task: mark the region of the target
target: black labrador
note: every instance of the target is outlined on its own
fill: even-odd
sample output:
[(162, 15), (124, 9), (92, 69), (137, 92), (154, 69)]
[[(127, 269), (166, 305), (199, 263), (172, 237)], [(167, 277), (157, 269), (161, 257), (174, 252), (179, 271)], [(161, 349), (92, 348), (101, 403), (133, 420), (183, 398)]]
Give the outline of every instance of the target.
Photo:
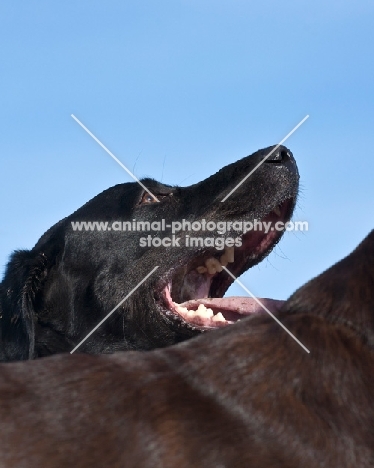
[(374, 230), (353, 253), (298, 290), (277, 313), (278, 320), (311, 351), (309, 355), (267, 314), (255, 314), (233, 325), (160, 350), (95, 356), (85, 355), (61, 355), (24, 363), (0, 364), (0, 467), (99, 468), (106, 466), (117, 468), (196, 468), (248, 468), (368, 468), (374, 465)]
[[(266, 148), (225, 167), (216, 174), (197, 184), (183, 188), (164, 185), (151, 179), (142, 180), (149, 193), (136, 182), (117, 185), (98, 195), (70, 216), (57, 223), (45, 233), (31, 251), (18, 251), (13, 254), (0, 287), (0, 361), (22, 360), (70, 351), (135, 288), (154, 267), (159, 267), (79, 348), (78, 352), (105, 353), (120, 350), (148, 350), (177, 343), (207, 330), (225, 325), (239, 319), (234, 303), (227, 304), (227, 313), (216, 313), (219, 300), (234, 280), (221, 269), (224, 264), (236, 276), (261, 261), (279, 240), (283, 232), (274, 228), (276, 222), (286, 222), (292, 214), (297, 196), (299, 175), (292, 153), (282, 145), (265, 159), (274, 147)], [(271, 224), (271, 229), (250, 230), (244, 235), (244, 223), (254, 222), (255, 218)], [(224, 198), (262, 161), (262, 165), (222, 203)], [(216, 298), (212, 307), (196, 304), (193, 299)], [(278, 305), (269, 301), (269, 307)], [(214, 222), (220, 229), (214, 230)]]

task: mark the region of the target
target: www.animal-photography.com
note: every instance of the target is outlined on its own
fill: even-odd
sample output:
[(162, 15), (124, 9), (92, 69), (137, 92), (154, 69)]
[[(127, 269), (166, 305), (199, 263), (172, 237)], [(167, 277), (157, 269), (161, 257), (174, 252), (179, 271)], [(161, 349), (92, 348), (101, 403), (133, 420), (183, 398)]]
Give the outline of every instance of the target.
[(0, 331), (0, 467), (212, 467), (288, 468), (293, 467), (374, 467), (374, 376), (374, 281), (373, 186), (374, 160), (371, 156), (374, 94), (373, 35), (374, 6), (369, 2), (261, 2), (194, 0), (126, 2), (115, 0), (54, 3), (32, 1), (22, 5), (5, 1), (1, 6), (1, 78)]

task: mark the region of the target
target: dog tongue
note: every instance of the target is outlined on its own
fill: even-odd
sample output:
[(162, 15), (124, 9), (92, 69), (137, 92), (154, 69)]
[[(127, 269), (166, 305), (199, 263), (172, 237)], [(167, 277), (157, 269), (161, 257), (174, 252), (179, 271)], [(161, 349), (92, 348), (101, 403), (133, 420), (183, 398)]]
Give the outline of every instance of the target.
[[(211, 308), (214, 312), (224, 312), (226, 317), (230, 312), (235, 314), (246, 315), (262, 313), (267, 313), (264, 309), (255, 299), (247, 297), (226, 297), (222, 298), (205, 298), (194, 300), (189, 300), (179, 305), (191, 310), (196, 310), (201, 303), (207, 308)], [(282, 305), (286, 301), (264, 298), (258, 298), (258, 301), (272, 313), (275, 313)]]

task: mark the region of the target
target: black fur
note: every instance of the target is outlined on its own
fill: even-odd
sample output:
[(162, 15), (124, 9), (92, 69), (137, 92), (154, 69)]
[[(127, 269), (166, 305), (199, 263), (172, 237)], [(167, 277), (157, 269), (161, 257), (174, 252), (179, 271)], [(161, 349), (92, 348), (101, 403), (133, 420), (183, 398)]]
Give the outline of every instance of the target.
[[(135, 182), (117, 185), (98, 195), (70, 216), (57, 223), (45, 233), (31, 251), (17, 251), (12, 255), (0, 288), (0, 361), (28, 359), (71, 350), (158, 264), (160, 268), (79, 348), (79, 352), (98, 353), (134, 349), (150, 349), (176, 343), (200, 333), (200, 329), (193, 327), (162, 312), (158, 300), (161, 287), (176, 268), (186, 264), (205, 249), (171, 248), (145, 248), (139, 246), (139, 238), (150, 233), (105, 231), (78, 232), (72, 230), (71, 221), (122, 221), (135, 219), (145, 221), (195, 219), (231, 220), (260, 218), (289, 197), (292, 201), (285, 215), (287, 220), (291, 214), (295, 203), (298, 187), (298, 173), (294, 159), (285, 147), (281, 147), (223, 204), (221, 200), (272, 148), (263, 149), (226, 167), (202, 182), (185, 188), (167, 186), (150, 179), (144, 179), (143, 183), (160, 199), (160, 203), (151, 203), (146, 192)], [(260, 258), (249, 260), (240, 273), (260, 260), (270, 249)]]

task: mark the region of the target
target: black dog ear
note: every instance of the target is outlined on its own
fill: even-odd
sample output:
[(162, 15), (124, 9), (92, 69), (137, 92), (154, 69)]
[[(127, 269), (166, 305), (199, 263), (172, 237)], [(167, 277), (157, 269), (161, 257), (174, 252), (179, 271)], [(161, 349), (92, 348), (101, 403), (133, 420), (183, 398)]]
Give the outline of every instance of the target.
[(13, 253), (7, 267), (4, 279), (0, 286), (0, 361), (9, 361), (31, 359), (34, 357), (35, 340), (35, 318), (34, 304), (38, 293), (41, 289), (43, 281), (47, 273), (47, 257), (42, 253), (37, 254), (33, 251), (20, 250)]

